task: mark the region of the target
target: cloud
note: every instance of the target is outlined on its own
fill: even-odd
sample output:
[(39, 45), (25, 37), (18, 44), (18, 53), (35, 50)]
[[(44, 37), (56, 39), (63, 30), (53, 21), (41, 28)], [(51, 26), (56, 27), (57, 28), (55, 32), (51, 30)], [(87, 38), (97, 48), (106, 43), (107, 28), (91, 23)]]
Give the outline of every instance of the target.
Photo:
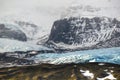
[[(120, 12), (120, 10), (118, 10), (120, 7), (119, 2), (120, 4), (120, 0), (0, 0), (0, 17), (7, 16), (11, 16), (12, 19), (15, 16), (23, 18), (26, 18), (34, 21), (47, 26), (48, 25), (52, 25), (52, 23), (55, 19), (59, 17), (62, 12), (66, 10), (66, 8), (74, 4), (76, 4), (81, 5), (79, 4), (86, 5), (90, 5), (100, 7), (117, 7), (116, 11), (114, 10), (112, 10), (115, 14)], [(47, 21), (48, 19), (47, 23), (49, 23), (50, 24), (46, 24), (46, 19)]]

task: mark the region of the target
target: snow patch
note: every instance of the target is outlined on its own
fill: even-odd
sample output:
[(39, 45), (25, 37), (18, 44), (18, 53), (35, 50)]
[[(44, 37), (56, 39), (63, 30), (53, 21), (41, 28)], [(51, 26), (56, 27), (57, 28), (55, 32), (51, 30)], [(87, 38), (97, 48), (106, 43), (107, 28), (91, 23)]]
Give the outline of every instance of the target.
[(104, 63), (99, 63), (98, 65), (102, 66), (106, 64)]
[(80, 72), (83, 72), (81, 73), (89, 79), (93, 79), (94, 78), (94, 74), (92, 72), (91, 74), (89, 70), (85, 70), (84, 72), (84, 70), (80, 70)]
[(97, 78), (97, 80), (107, 80), (105, 79), (113, 80), (117, 80), (112, 74), (108, 72), (107, 74), (109, 74), (109, 75), (103, 78)]

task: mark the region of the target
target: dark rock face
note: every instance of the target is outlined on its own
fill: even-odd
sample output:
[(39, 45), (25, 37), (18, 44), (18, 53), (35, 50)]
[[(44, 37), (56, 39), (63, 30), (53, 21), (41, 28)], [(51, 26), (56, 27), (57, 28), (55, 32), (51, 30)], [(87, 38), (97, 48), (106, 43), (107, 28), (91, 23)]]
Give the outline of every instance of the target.
[(22, 41), (27, 41), (26, 35), (20, 30), (17, 30), (13, 29), (15, 26), (12, 26), (13, 28), (7, 27), (3, 24), (0, 24), (0, 38), (5, 38), (14, 39)]
[(21, 27), (21, 30), (26, 34), (27, 38), (27, 40), (33, 40), (37, 38), (33, 36), (36, 36), (37, 33), (40, 32), (38, 25), (37, 25), (33, 23), (22, 21), (15, 21), (15, 25), (16, 24)]
[[(55, 42), (61, 42), (61, 41), (65, 43), (69, 43), (69, 41), (68, 41), (70, 37), (71, 36), (73, 36), (71, 34), (73, 33), (69, 31), (71, 30), (70, 27), (71, 29), (70, 25), (66, 19), (64, 20), (56, 21), (53, 26), (52, 31), (51, 29), (51, 34), (49, 40), (53, 40)], [(69, 38), (68, 39), (68, 37), (69, 37)]]
[(120, 21), (119, 21), (115, 19), (103, 17), (99, 17), (87, 18), (81, 17), (83, 18), (72, 18), (59, 20), (54, 22), (49, 39), (47, 42), (47, 43), (51, 44), (56, 43), (54, 44), (60, 43), (61, 43), (61, 42), (65, 44), (70, 45), (78, 46), (78, 45), (82, 48), (87, 47), (92, 48), (90, 47), (95, 48), (103, 48), (114, 47), (118, 47), (120, 46), (119, 42), (120, 44)]

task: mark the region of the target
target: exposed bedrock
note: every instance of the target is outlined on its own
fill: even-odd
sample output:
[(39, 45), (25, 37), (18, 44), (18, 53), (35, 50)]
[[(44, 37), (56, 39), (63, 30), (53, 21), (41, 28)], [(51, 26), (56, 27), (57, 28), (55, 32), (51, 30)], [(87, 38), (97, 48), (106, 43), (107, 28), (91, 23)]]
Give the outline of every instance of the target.
[(0, 24), (0, 38), (6, 38), (18, 40), (23, 41), (27, 41), (27, 38), (25, 34), (15, 26), (11, 25), (6, 24), (8, 25), (4, 24)]
[(47, 42), (49, 45), (55, 48), (60, 48), (67, 49), (65, 48), (74, 49), (80, 48), (83, 49), (105, 48), (114, 47), (119, 47), (120, 45), (120, 21), (119, 21), (116, 19), (104, 17), (99, 17), (87, 18), (83, 17), (79, 18), (71, 17), (73, 18), (67, 18), (55, 21), (51, 30), (51, 33), (49, 38)]

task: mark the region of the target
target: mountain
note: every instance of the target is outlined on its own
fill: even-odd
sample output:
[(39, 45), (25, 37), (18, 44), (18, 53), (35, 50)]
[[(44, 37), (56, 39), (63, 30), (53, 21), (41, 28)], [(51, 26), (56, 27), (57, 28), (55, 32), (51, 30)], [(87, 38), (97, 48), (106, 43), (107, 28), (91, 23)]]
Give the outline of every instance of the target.
[(55, 21), (54, 21), (49, 38), (47, 42), (47, 46), (52, 47), (56, 49), (79, 49), (77, 50), (85, 49), (91, 49), (102, 48), (119, 47), (120, 45), (120, 26), (119, 13), (120, 11), (118, 10), (120, 7), (119, 5), (117, 5), (118, 0), (112, 1), (114, 0), (89, 0), (91, 1), (83, 0), (77, 0), (75, 1), (65, 8), (61, 14), (61, 18)]
[(10, 24), (0, 24), (0, 38), (5, 38), (18, 40), (23, 41), (27, 41), (27, 38), (25, 33), (18, 29), (18, 27)]
[[(8, 0), (1, 0), (1, 4), (3, 4), (0, 9), (1, 13), (0, 18), (0, 23), (5, 22), (3, 23), (17, 24), (26, 35), (28, 39), (31, 42), (36, 44), (39, 40), (42, 37), (46, 35), (48, 35), (49, 37), (51, 27), (54, 22), (54, 21), (66, 18), (75, 17), (99, 17), (104, 16), (118, 18), (120, 17), (119, 12), (119, 0), (89, 0), (91, 1), (85, 0), (66, 0), (62, 1), (58, 0), (53, 0), (51, 1), (55, 3), (49, 3), (49, 1), (47, 0), (44, 1), (40, 0), (39, 1), (37, 0), (31, 1), (27, 0), (21, 1), (15, 0), (8, 2), (6, 1)], [(38, 27), (30, 27), (34, 25)], [(25, 26), (23, 28), (19, 25)], [(49, 6), (49, 10), (48, 8)], [(28, 25), (29, 27), (28, 29)], [(11, 7), (8, 7), (9, 6)]]
[[(32, 23), (26, 22), (25, 21), (15, 21), (15, 24), (17, 24), (18, 26), (20, 26), (18, 27), (19, 29), (21, 29), (26, 35), (28, 39), (32, 39), (37, 32), (38, 29), (38, 26)], [(19, 27), (20, 27), (20, 28)]]
[(70, 17), (72, 18), (67, 18), (59, 20), (54, 22), (53, 27), (52, 27), (50, 36), (47, 42), (47, 43), (56, 46), (54, 47), (69, 49), (75, 49), (79, 48), (84, 49), (88, 48), (87, 49), (104, 48), (114, 47), (118, 47), (120, 46), (119, 41), (120, 43), (120, 21), (114, 18), (102, 17), (95, 17), (91, 18), (83, 17), (77, 18), (79, 17)]
[[(48, 38), (49, 34), (47, 33), (49, 33), (47, 29), (46, 31), (43, 27), (43, 26), (36, 25), (35, 23), (26, 21), (12, 20), (10, 22), (8, 18), (8, 21), (2, 20), (0, 20), (1, 28), (3, 24), (6, 28), (2, 29), (1, 30), (1, 34), (3, 37), (4, 38), (6, 34), (7, 36), (10, 40), (11, 35), (12, 36), (11, 40), (13, 37), (13, 36), (17, 38), (14, 39), (18, 38), (18, 34), (20, 38), (18, 39), (23, 39), (23, 36), (25, 40), (24, 41), (35, 44), (41, 40), (43, 40), (41, 39), (45, 36), (48, 36), (45, 38)], [(9, 28), (9, 32), (8, 29), (7, 28)]]

